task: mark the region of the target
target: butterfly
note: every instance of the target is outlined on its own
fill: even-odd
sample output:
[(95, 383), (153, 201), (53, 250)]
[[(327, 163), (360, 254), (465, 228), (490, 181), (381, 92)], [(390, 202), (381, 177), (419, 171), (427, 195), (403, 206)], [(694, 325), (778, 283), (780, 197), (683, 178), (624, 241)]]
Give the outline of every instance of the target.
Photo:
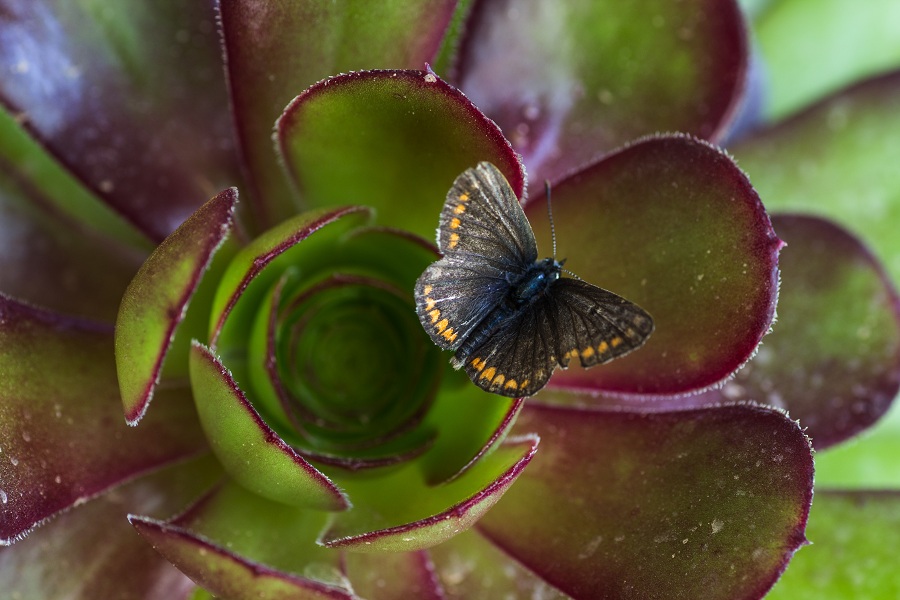
[(643, 345), (655, 328), (651, 316), (637, 305), (613, 293), (573, 277), (562, 277), (564, 261), (553, 257), (539, 260), (535, 235), (508, 181), (493, 164), (482, 162), (460, 174), (449, 191), (438, 222), (437, 243), (442, 258), (427, 267), (415, 284), (416, 313), (433, 342), (443, 349), (456, 351), (450, 362), (457, 369), (464, 367), (471, 380), (484, 390), (509, 397), (531, 396), (545, 386), (556, 367), (566, 368), (576, 357), (584, 368), (608, 362)]

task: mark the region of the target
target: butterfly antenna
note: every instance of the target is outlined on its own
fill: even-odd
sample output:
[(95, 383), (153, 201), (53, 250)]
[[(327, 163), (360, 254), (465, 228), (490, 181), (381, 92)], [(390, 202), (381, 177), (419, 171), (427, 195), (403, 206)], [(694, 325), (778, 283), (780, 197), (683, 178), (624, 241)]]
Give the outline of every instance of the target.
[(555, 260), (557, 254), (557, 250), (555, 228), (552, 212), (551, 195), (551, 188), (549, 180), (545, 180), (545, 193), (547, 201), (548, 216), (551, 230), (552, 246), (552, 255)]
[(573, 272), (567, 269), (563, 268), (562, 271), (563, 272), (567, 274), (573, 278), (579, 280), (584, 281), (583, 279)]

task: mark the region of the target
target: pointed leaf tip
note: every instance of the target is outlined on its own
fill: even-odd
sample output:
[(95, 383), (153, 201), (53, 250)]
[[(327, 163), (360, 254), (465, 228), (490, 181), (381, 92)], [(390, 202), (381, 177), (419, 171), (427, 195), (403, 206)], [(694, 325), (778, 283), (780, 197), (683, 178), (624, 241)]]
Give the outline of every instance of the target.
[(288, 504), (330, 511), (346, 510), (351, 506), (348, 498), (323, 474), (301, 457), (266, 424), (239, 388), (227, 369), (208, 347), (194, 341), (190, 356), (190, 374), (194, 397), (201, 423), (214, 452), (230, 475), (248, 489), (264, 497)]
[(126, 291), (121, 304), (115, 329), (115, 348), (118, 377), (127, 423), (136, 425), (146, 411), (159, 379), (165, 357), (168, 352), (191, 299), (216, 252), (231, 231), (238, 194), (236, 188), (229, 188), (218, 194), (201, 207), (157, 247), (138, 272)]

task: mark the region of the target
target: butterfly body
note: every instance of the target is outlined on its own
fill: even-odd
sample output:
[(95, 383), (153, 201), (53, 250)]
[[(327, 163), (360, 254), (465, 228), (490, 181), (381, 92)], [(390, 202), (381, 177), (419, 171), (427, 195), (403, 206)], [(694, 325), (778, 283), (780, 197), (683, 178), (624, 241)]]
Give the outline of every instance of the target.
[(653, 330), (653, 320), (643, 309), (617, 295), (577, 279), (562, 277), (563, 262), (551, 257), (539, 261), (534, 234), (512, 190), (503, 175), (491, 163), (482, 163), (459, 176), (448, 194), (441, 216), (436, 240), (443, 257), (427, 268), (417, 282), (415, 292), (417, 315), (436, 345), (456, 352), (450, 363), (456, 368), (464, 367), (474, 383), (488, 391), (511, 397), (530, 396), (545, 385), (556, 366), (566, 368), (574, 357), (585, 367), (606, 362), (642, 345)]

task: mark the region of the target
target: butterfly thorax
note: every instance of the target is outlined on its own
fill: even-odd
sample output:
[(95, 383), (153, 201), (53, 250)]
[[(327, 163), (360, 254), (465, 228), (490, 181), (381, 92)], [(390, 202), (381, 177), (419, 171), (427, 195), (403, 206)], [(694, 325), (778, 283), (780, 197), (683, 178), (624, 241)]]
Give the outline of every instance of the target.
[(512, 287), (507, 298), (516, 306), (521, 306), (533, 302), (549, 289), (552, 283), (559, 279), (562, 269), (562, 263), (552, 258), (546, 258), (533, 264), (516, 280), (512, 282)]

